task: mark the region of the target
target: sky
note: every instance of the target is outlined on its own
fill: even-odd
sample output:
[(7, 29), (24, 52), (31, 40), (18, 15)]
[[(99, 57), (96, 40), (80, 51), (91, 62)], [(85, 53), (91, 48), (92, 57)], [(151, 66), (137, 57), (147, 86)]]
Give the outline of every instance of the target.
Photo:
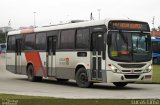
[[(35, 16), (35, 20), (36, 26), (43, 26), (51, 24), (57, 24), (61, 22), (67, 22), (71, 20), (78, 20), (76, 19), (85, 20), (89, 20), (91, 12), (92, 12), (94, 19), (97, 20), (99, 19), (99, 14), (98, 9), (100, 9), (100, 19), (113, 18), (132, 19), (141, 20), (145, 21), (149, 23), (151, 28), (153, 27), (152, 21), (153, 23), (153, 17), (155, 17), (155, 24), (154, 26), (156, 27), (160, 26), (160, 0), (1, 0), (0, 5), (0, 27), (7, 26), (10, 20), (11, 27), (16, 28), (23, 27), (27, 27), (33, 25), (34, 25), (34, 14)], [(35, 14), (33, 13), (36, 12)]]

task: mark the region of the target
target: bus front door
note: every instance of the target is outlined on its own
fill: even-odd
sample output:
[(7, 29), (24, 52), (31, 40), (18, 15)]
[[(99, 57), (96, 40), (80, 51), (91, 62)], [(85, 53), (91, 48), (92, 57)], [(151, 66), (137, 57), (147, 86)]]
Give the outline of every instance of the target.
[(16, 42), (16, 63), (15, 61), (16, 65), (16, 72), (17, 74), (21, 74), (22, 73), (21, 68), (21, 56), (22, 44), (22, 40), (21, 39), (17, 39)]
[(57, 59), (55, 57), (56, 53), (56, 37), (50, 36), (49, 36), (47, 40), (48, 40), (47, 43), (47, 54), (48, 52), (47, 57), (47, 75), (50, 76), (56, 76), (55, 64), (56, 64), (55, 60)]
[(92, 57), (92, 64), (91, 69), (92, 67), (91, 74), (91, 78), (92, 80), (96, 80), (101, 81), (102, 79), (102, 58), (103, 44), (103, 34), (101, 33), (93, 33), (92, 36), (92, 55), (91, 53)]

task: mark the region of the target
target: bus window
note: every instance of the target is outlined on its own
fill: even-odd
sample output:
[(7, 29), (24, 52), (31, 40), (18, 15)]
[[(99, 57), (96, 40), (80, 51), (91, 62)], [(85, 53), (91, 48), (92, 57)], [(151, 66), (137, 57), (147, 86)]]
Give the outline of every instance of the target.
[(61, 41), (60, 45), (60, 48), (63, 49), (74, 49), (75, 45), (75, 30), (64, 30), (66, 31), (62, 31), (61, 34), (61, 38), (60, 43)]
[(7, 51), (15, 51), (15, 36), (9, 36), (8, 38), (8, 42)]
[(89, 47), (89, 29), (79, 29), (78, 31), (77, 29), (76, 43), (76, 48), (79, 49), (88, 49)]
[(35, 48), (35, 34), (27, 34), (25, 37), (25, 50), (34, 50)]
[(36, 49), (39, 50), (44, 50), (42, 51), (46, 50), (46, 33), (40, 33), (36, 34)]

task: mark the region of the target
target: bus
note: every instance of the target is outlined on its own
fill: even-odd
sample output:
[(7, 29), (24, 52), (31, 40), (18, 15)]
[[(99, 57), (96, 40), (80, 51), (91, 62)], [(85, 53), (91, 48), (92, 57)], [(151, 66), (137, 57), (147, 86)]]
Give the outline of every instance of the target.
[(0, 43), (0, 54), (3, 53), (7, 52), (6, 51), (6, 43)]
[(160, 64), (160, 38), (158, 37), (152, 37), (152, 49), (153, 53), (152, 54), (153, 60), (153, 64)]
[(97, 21), (93, 20), (92, 21), (76, 22), (65, 24), (49, 26), (42, 27), (31, 29), (26, 29), (14, 31), (8, 33), (7, 42), (7, 54), (6, 69), (11, 72), (16, 74), (27, 75), (29, 81), (40, 81), (44, 78), (45, 79), (49, 79), (54, 78), (61, 81), (75, 80), (77, 85), (80, 87), (85, 88), (89, 87), (93, 85), (93, 83), (113, 83), (117, 87), (123, 87), (130, 83), (138, 81), (150, 81), (152, 78), (152, 60), (151, 41), (150, 30), (149, 26), (147, 22), (132, 20), (110, 19), (106, 19)]

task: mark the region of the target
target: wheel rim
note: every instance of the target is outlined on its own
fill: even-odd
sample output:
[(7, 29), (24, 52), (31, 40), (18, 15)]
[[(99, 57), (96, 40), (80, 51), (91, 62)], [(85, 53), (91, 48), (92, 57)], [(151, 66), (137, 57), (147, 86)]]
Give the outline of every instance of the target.
[(88, 81), (88, 79), (86, 73), (81, 73), (79, 77), (79, 81), (84, 84)]

